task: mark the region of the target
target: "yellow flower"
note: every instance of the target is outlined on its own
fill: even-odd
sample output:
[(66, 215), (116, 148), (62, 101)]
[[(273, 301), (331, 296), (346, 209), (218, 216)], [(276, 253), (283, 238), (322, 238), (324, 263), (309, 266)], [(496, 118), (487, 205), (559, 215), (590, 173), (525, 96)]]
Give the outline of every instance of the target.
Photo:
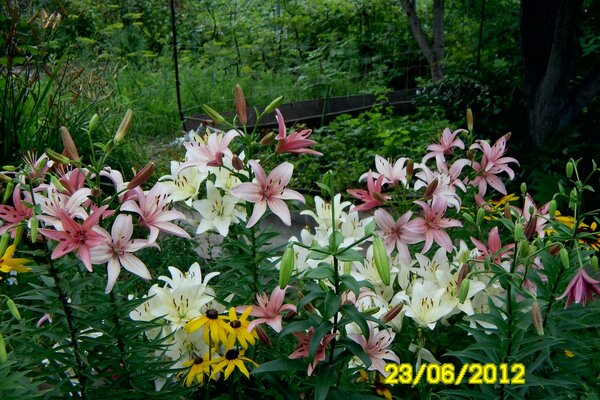
[(235, 333), (227, 322), (225, 322), (224, 317), (219, 315), (218, 311), (214, 309), (208, 309), (204, 315), (195, 318), (191, 320), (184, 326), (187, 333), (192, 333), (204, 326), (203, 336), (206, 343), (212, 346), (217, 346), (221, 343), (227, 343), (227, 334)]
[[(381, 374), (374, 370), (373, 377), (373, 383), (371, 387), (377, 395), (387, 400), (392, 400), (392, 395), (385, 383), (385, 378)], [(359, 373), (360, 377), (357, 380), (357, 382), (367, 382), (371, 380), (368, 374), (365, 370), (360, 370)]]
[(228, 343), (227, 343), (225, 355), (213, 361), (213, 368), (211, 378), (214, 380), (217, 374), (224, 370), (224, 378), (228, 379), (230, 375), (236, 367), (249, 379), (249, 372), (244, 363), (244, 361), (249, 362), (258, 367), (258, 364), (244, 356), (245, 350), (240, 350), (232, 348), (235, 340), (231, 340), (231, 337)]
[[(233, 331), (230, 335), (230, 339), (233, 343), (236, 339), (244, 350), (248, 348), (248, 342), (253, 346), (256, 342), (255, 338), (258, 338), (257, 334), (254, 329), (250, 332), (248, 332), (248, 327), (250, 323), (247, 319), (250, 314), (252, 307), (247, 307), (239, 319), (237, 317), (234, 306), (229, 309), (229, 325)], [(231, 336), (234, 336), (232, 341)]]
[(0, 271), (7, 273), (11, 271), (22, 272), (26, 272), (31, 270), (23, 265), (27, 263), (32, 261), (24, 258), (12, 258), (16, 248), (14, 244), (7, 248), (4, 254), (0, 259)]
[(184, 383), (188, 387), (192, 385), (195, 379), (199, 383), (203, 383), (204, 376), (210, 374), (210, 367), (211, 361), (209, 361), (209, 353), (207, 353), (202, 357), (197, 357), (191, 360), (184, 362), (182, 366), (190, 367)]

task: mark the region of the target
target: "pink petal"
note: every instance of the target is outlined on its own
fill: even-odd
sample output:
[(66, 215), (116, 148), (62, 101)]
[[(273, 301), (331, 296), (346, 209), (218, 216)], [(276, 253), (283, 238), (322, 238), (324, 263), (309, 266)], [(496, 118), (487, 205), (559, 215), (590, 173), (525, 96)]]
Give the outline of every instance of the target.
[(266, 201), (262, 200), (255, 203), (254, 207), (253, 212), (250, 219), (247, 224), (247, 228), (249, 228), (255, 225), (263, 214), (265, 213), (267, 205)]
[(268, 205), (273, 212), (275, 214), (283, 221), (285, 225), (290, 226), (291, 224), (291, 216), (288, 208), (284, 201), (278, 198), (273, 197), (266, 201)]

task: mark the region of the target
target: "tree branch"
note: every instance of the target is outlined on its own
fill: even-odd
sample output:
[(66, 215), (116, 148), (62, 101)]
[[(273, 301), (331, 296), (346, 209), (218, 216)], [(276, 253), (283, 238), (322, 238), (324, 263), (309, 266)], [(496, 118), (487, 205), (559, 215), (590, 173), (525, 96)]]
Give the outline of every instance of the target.
[(406, 14), (408, 18), (410, 27), (420, 49), (430, 65), (431, 66), (433, 65), (434, 61), (433, 51), (428, 39), (422, 29), (415, 9), (410, 1), (411, 0), (400, 0), (400, 3)]

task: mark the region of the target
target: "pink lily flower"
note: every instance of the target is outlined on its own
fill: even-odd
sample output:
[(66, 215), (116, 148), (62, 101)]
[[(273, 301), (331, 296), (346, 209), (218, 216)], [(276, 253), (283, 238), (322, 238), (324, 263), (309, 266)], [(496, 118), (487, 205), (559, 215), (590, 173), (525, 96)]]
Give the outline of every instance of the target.
[(319, 152), (306, 147), (316, 145), (317, 141), (306, 139), (311, 135), (312, 131), (311, 129), (304, 129), (292, 132), (288, 138), (284, 119), (279, 109), (275, 109), (279, 132), (276, 138), (278, 140), (275, 151), (277, 153), (292, 153), (299, 154), (304, 153), (316, 155), (323, 155)]
[(425, 241), (424, 247), (422, 251), (424, 253), (429, 250), (434, 241), (448, 252), (452, 252), (452, 243), (450, 237), (444, 230), (451, 227), (461, 227), (462, 223), (456, 219), (444, 218), (447, 204), (443, 197), (434, 197), (431, 206), (422, 201), (415, 201), (414, 203), (419, 205), (423, 210), (424, 214), (423, 218), (418, 218), (413, 221), (415, 230), (420, 230)]
[(495, 263), (500, 264), (503, 257), (507, 255), (508, 251), (513, 248), (514, 248), (514, 244), (510, 244), (502, 248), (498, 227), (494, 227), (490, 232), (488, 238), (488, 244), (486, 248), (486, 245), (475, 238), (471, 237), (471, 240), (481, 254), (481, 255), (476, 258), (478, 260), (485, 260), (489, 256), (493, 257), (492, 260)]
[(84, 264), (90, 272), (93, 270), (92, 266), (90, 253), (93, 248), (105, 242), (108, 233), (97, 225), (102, 214), (108, 206), (107, 205), (100, 208), (89, 216), (81, 225), (74, 221), (74, 219), (62, 211), (59, 215), (63, 230), (40, 229), (40, 232), (47, 237), (59, 241), (51, 256), (53, 260), (75, 251), (77, 256)]
[[(307, 333), (297, 332), (292, 333), (299, 340), (295, 351), (288, 357), (291, 359), (308, 358), (309, 354), (309, 347), (315, 330), (312, 326)], [(323, 337), (312, 362), (308, 366), (307, 375), (310, 376), (319, 362), (325, 360), (325, 354), (327, 346), (336, 335), (334, 334), (328, 334)]]
[(65, 213), (72, 218), (79, 218), (84, 220), (89, 216), (82, 205), (87, 202), (92, 190), (88, 188), (83, 188), (76, 191), (71, 195), (61, 194), (54, 185), (51, 184), (46, 186), (46, 194), (35, 193), (36, 204), (40, 205), (42, 213), (38, 217), (39, 220), (44, 222), (47, 226), (52, 226), (57, 230), (62, 230), (62, 226), (60, 214)]
[(15, 234), (15, 228), (24, 221), (28, 220), (32, 217), (33, 213), (32, 209), (23, 204), (23, 200), (26, 202), (31, 203), (31, 196), (26, 192), (24, 192), (24, 197), (22, 200), (20, 185), (16, 185), (13, 190), (12, 196), (13, 206), (4, 205), (0, 205), (0, 219), (6, 222), (4, 225), (0, 227), (0, 235), (4, 234), (5, 232), (10, 231), (13, 238)]
[(187, 150), (187, 155), (188, 161), (181, 167), (198, 166), (207, 166), (218, 167), (223, 165), (223, 156), (232, 157), (232, 152), (228, 147), (230, 143), (235, 137), (239, 136), (239, 132), (235, 130), (231, 130), (224, 134), (213, 132), (208, 134), (204, 142), (185, 142), (184, 145)]
[(428, 153), (423, 157), (422, 162), (424, 163), (431, 158), (435, 157), (438, 169), (442, 169), (441, 165), (445, 163), (445, 156), (453, 154), (453, 147), (464, 149), (465, 146), (461, 139), (457, 139), (458, 134), (462, 132), (467, 132), (465, 129), (459, 129), (451, 132), (449, 128), (445, 128), (440, 139), (439, 144), (432, 144), (427, 146)]
[(169, 222), (178, 219), (185, 219), (185, 215), (181, 212), (169, 210), (170, 204), (168, 200), (169, 195), (161, 184), (157, 183), (149, 192), (145, 193), (138, 187), (134, 189), (137, 194), (137, 200), (129, 200), (122, 204), (121, 210), (137, 213), (140, 217), (140, 224), (149, 229), (148, 243), (154, 243), (156, 240), (160, 231), (188, 239), (190, 238), (189, 234), (184, 230), (171, 222)]
[(77, 191), (85, 186), (86, 178), (90, 172), (84, 169), (76, 168), (63, 174), (59, 179), (59, 181), (65, 189), (64, 194), (71, 195)]
[[(149, 280), (151, 277), (146, 265), (138, 258), (133, 253), (149, 245), (147, 240), (136, 239), (132, 240), (133, 226), (131, 215), (120, 214), (116, 218), (112, 225), (111, 234), (106, 236), (106, 241), (91, 250), (91, 257), (92, 263), (97, 264), (107, 263), (107, 272), (108, 280), (105, 293), (109, 293), (113, 288), (120, 273), (122, 267), (134, 274), (139, 276), (144, 279)], [(154, 247), (159, 247), (155, 243)]]
[(416, 229), (414, 221), (409, 221), (412, 215), (411, 211), (405, 212), (396, 222), (388, 212), (382, 209), (377, 209), (374, 214), (377, 225), (383, 230), (381, 235), (387, 251), (390, 256), (394, 248), (397, 248), (403, 262), (407, 264), (410, 263), (411, 257), (407, 244), (413, 244), (421, 241), (422, 232), (418, 229)]
[(456, 210), (460, 210), (461, 201), (460, 197), (456, 192), (456, 188), (452, 183), (457, 180), (445, 173), (433, 172), (424, 164), (417, 164), (414, 169), (420, 169), (420, 171), (414, 175), (417, 179), (414, 185), (414, 190), (416, 191), (422, 188), (429, 188), (433, 181), (436, 181), (434, 188), (434, 190), (427, 194), (432, 197), (443, 197), (446, 201), (448, 206), (456, 208)]
[[(378, 172), (372, 172), (372, 176), (375, 178), (379, 178), (379, 176), (383, 176), (383, 184), (390, 184), (393, 186), (397, 186), (399, 182), (402, 182), (404, 186), (408, 185), (406, 163), (409, 158), (399, 158), (392, 166), (391, 162), (376, 154), (375, 161), (376, 168)], [(363, 181), (368, 177), (368, 173), (364, 173), (359, 179), (359, 181)]]
[(372, 175), (371, 171), (369, 171), (367, 177), (367, 184), (368, 190), (360, 189), (350, 189), (346, 191), (354, 197), (364, 202), (365, 203), (354, 207), (351, 211), (366, 211), (382, 205), (392, 197), (382, 194), (382, 187), (384, 176), (381, 175), (375, 180)]
[(250, 182), (242, 183), (231, 189), (231, 193), (235, 196), (250, 202), (255, 203), (252, 215), (247, 225), (248, 228), (254, 226), (265, 212), (267, 207), (283, 221), (285, 225), (291, 226), (291, 216), (288, 208), (283, 200), (297, 200), (305, 203), (304, 197), (296, 191), (285, 188), (291, 178), (293, 171), (293, 165), (288, 162), (284, 162), (271, 171), (267, 177), (264, 170), (256, 160), (249, 160), (249, 164), (254, 172), (257, 183)]
[(250, 331), (259, 325), (265, 323), (278, 333), (282, 330), (282, 313), (285, 311), (296, 312), (296, 306), (291, 304), (283, 304), (285, 294), (287, 287), (281, 290), (278, 285), (271, 294), (270, 299), (266, 293), (261, 294), (257, 294), (256, 298), (257, 306), (239, 306), (235, 308), (238, 313), (243, 313), (248, 307), (252, 307), (250, 315), (256, 318), (248, 326), (247, 330)]
[(526, 230), (530, 233), (537, 233), (540, 238), (545, 237), (545, 227), (550, 219), (549, 210), (550, 202), (540, 207), (537, 206), (529, 193), (526, 193), (524, 201), (524, 205), (522, 210), (517, 207), (514, 207), (523, 218), (524, 218)]
[(557, 300), (560, 300), (567, 297), (565, 308), (567, 308), (574, 301), (577, 305), (582, 301), (584, 306), (588, 301), (592, 301), (594, 293), (600, 296), (600, 282), (591, 278), (587, 273), (584, 268), (581, 268), (569, 283), (565, 291)]
[(506, 189), (501, 179), (495, 176), (502, 172), (506, 172), (511, 180), (514, 178), (514, 171), (507, 165), (512, 162), (519, 165), (518, 161), (511, 157), (503, 157), (507, 150), (506, 143), (511, 134), (506, 134), (497, 140), (492, 147), (488, 142), (483, 140), (479, 140), (471, 146), (471, 149), (478, 149), (483, 152), (483, 156), (481, 162), (473, 161), (472, 166), (479, 175), (470, 183), (479, 187), (479, 195), (483, 197), (486, 193), (488, 184), (499, 192), (505, 195), (507, 194)]
[(391, 329), (379, 330), (375, 333), (373, 326), (369, 323), (369, 337), (368, 342), (362, 334), (348, 334), (348, 338), (359, 344), (371, 361), (371, 364), (367, 370), (373, 371), (378, 370), (384, 377), (388, 374), (385, 370), (386, 360), (400, 363), (399, 357), (392, 351), (389, 348), (393, 342), (395, 334)]

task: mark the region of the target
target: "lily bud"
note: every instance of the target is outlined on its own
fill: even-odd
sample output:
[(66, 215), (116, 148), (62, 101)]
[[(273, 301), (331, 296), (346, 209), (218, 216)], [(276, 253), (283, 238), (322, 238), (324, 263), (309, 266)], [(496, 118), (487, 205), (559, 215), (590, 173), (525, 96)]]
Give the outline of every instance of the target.
[(279, 285), (280, 289), (284, 289), (287, 285), (291, 277), (295, 262), (295, 252), (292, 245), (288, 245), (282, 257), (281, 261), (279, 277)]
[(597, 272), (598, 268), (598, 258), (595, 254), (591, 259), (591, 265)]
[(461, 282), (461, 283), (459, 291), (459, 301), (461, 304), (464, 303), (468, 295), (470, 287), (470, 279), (466, 279)]
[(470, 268), (468, 264), (463, 264), (459, 271), (457, 279), (457, 285), (459, 286), (461, 285), (463, 280), (468, 276)]
[(3, 363), (7, 361), (8, 359), (5, 345), (2, 334), (0, 332), (0, 363)]
[(244, 168), (244, 164), (242, 160), (237, 156), (239, 155), (234, 155), (232, 159), (232, 165), (234, 169), (238, 170), (238, 171), (243, 169)]
[(504, 207), (503, 214), (504, 218), (509, 219), (511, 219), (512, 215), (511, 211), (511, 207), (509, 203), (506, 203)]
[(9, 310), (13, 317), (19, 321), (22, 319), (22, 318), (18, 310), (16, 305), (12, 299), (7, 297), (6, 299), (6, 303)]
[(131, 126), (132, 122), (132, 115), (133, 113), (131, 109), (128, 109), (124, 117), (121, 122), (119, 127), (114, 137), (114, 142), (118, 143), (120, 141), (124, 138)]
[(436, 177), (427, 187), (424, 194), (424, 198), (427, 200), (432, 198), (434, 193), (438, 186), (438, 180)]
[(380, 307), (370, 307), (362, 311), (363, 314), (369, 315), (373, 315), (377, 313), (380, 309)]
[(67, 157), (72, 160), (80, 161), (80, 157), (76, 146), (68, 130), (65, 126), (61, 126), (61, 137), (64, 149)]
[(566, 174), (567, 178), (571, 178), (573, 174), (573, 170), (574, 168), (573, 163), (569, 160), (566, 165)]
[(16, 226), (14, 233), (15, 234), (13, 243), (15, 246), (16, 248), (20, 243), (22, 238), (25, 230), (25, 223), (23, 222)]
[(225, 123), (225, 118), (222, 116), (216, 111), (209, 106), (207, 105), (202, 105), (202, 107), (205, 113), (216, 122), (219, 123)]
[(527, 193), (527, 184), (524, 182), (522, 182), (520, 186), (521, 193), (524, 195)]
[(48, 157), (48, 158), (57, 163), (66, 165), (70, 164), (71, 160), (67, 157), (54, 151), (50, 149), (45, 149), (45, 153)]
[(472, 132), (473, 130), (473, 124), (474, 126), (473, 115), (472, 110), (469, 108), (467, 108), (466, 118), (467, 122), (467, 128), (469, 132)]
[(151, 176), (154, 171), (156, 165), (152, 162), (149, 162), (144, 168), (137, 173), (127, 186), (127, 189), (130, 190), (141, 185), (147, 181)]
[(476, 224), (479, 226), (481, 226), (482, 225), (485, 214), (485, 210), (483, 208), (479, 208), (477, 212), (476, 220)]
[(563, 267), (563, 268), (568, 269), (570, 265), (570, 261), (568, 252), (565, 248), (561, 248), (560, 252), (559, 250), (559, 255), (561, 263)]
[(57, 179), (54, 175), (50, 175), (50, 179), (53, 185), (61, 192), (65, 192), (66, 190), (65, 188), (58, 178)]
[(558, 244), (554, 244), (549, 247), (548, 252), (553, 256), (557, 256), (561, 248)]
[(406, 166), (406, 177), (407, 181), (410, 181), (412, 179), (414, 172), (414, 160), (412, 159), (408, 159)]
[(384, 285), (388, 286), (391, 280), (390, 271), (389, 258), (382, 239), (378, 236), (374, 236), (373, 241), (373, 250), (374, 262), (378, 273)]
[(532, 321), (534, 327), (538, 335), (544, 335), (543, 320), (539, 303), (536, 299), (532, 305), (531, 313)]
[(536, 231), (537, 225), (538, 216), (537, 215), (533, 215), (528, 222), (525, 228), (525, 229), (524, 233), (527, 239), (531, 239), (531, 238)]
[(10, 182), (11, 180), (11, 178), (4, 174), (0, 173), (0, 182)]
[(99, 121), (99, 117), (97, 113), (95, 113), (91, 118), (88, 125), (88, 131), (91, 132), (97, 127)]
[(246, 103), (243, 91), (240, 85), (238, 83), (235, 87), (235, 101), (234, 99), (235, 105), (236, 113), (240, 122), (243, 126), (247, 124), (247, 110)]
[(556, 213), (557, 205), (556, 201), (554, 200), (553, 199), (550, 203), (549, 208), (549, 214), (550, 218), (554, 218)]
[(384, 324), (386, 324), (396, 318), (403, 308), (404, 304), (403, 302), (398, 305), (397, 305), (388, 311), (381, 319)]
[(7, 183), (6, 188), (4, 192), (3, 199), (2, 203), (6, 203), (8, 199), (9, 199), (13, 192), (15, 184), (12, 180)]
[(375, 198), (378, 202), (383, 203), (385, 203), (387, 199), (386, 198), (384, 195), (378, 192), (373, 192), (375, 193), (372, 193), (373, 198)]
[(530, 246), (529, 242), (525, 239), (522, 239), (519, 243), (519, 252), (522, 258), (523, 257), (527, 257), (529, 254), (530, 250)]
[(264, 114), (268, 114), (274, 111), (283, 101), (283, 96), (280, 96), (272, 101), (265, 109), (264, 112)]
[(274, 132), (270, 132), (261, 139), (259, 143), (264, 146), (268, 146), (268, 145), (272, 144), (275, 138), (275, 134)]
[(523, 237), (523, 225), (519, 222), (518, 221), (515, 225), (513, 234), (513, 238), (515, 242), (516, 242), (520, 241)]
[(258, 325), (254, 328), (259, 339), (263, 344), (267, 346), (271, 346), (272, 342), (270, 338), (262, 327), (263, 326)]
[(39, 223), (35, 215), (30, 218), (29, 222), (31, 241), (33, 243), (35, 243), (37, 239)]

